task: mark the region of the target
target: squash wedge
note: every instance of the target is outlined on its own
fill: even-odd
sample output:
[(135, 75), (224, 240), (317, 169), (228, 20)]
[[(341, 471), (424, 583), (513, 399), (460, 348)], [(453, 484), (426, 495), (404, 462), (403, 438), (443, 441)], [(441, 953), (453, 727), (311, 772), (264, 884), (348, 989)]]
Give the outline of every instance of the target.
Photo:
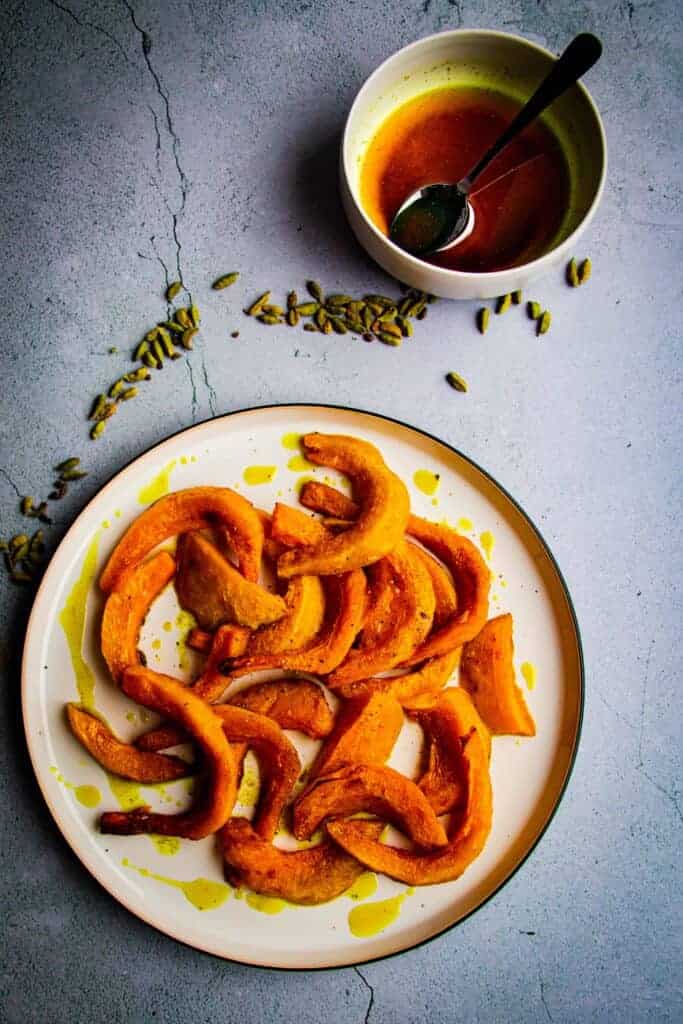
[[(360, 648), (350, 650), (346, 658), (328, 677), (327, 684), (334, 691), (338, 685), (366, 678), (387, 671), (404, 662), (421, 643), (430, 631), (435, 607), (435, 599), (430, 577), (422, 561), (405, 542), (401, 541), (392, 553), (384, 557), (391, 570), (393, 596), (382, 628), (378, 628), (374, 619), (364, 628)], [(372, 646), (365, 646), (370, 634), (373, 641)]]
[(305, 649), (313, 643), (323, 624), (325, 613), (325, 595), (323, 585), (319, 577), (306, 575), (290, 579), (284, 598), (286, 609), (285, 615), (277, 622), (259, 629), (251, 636), (247, 650), (249, 656), (269, 655), (275, 653)]
[(482, 718), (492, 733), (496, 735), (507, 734), (526, 736), (535, 736), (536, 728), (520, 687), (516, 684), (513, 657), (513, 617), (508, 613), (489, 620), (476, 637), (465, 645), (462, 657), (460, 682), (470, 695)]
[(240, 691), (228, 699), (231, 705), (249, 710), (268, 717), (278, 724), (280, 728), (300, 731), (312, 738), (319, 739), (326, 737), (332, 731), (334, 724), (334, 716), (321, 688), (312, 681), (304, 679), (277, 679), (255, 684)]
[(490, 831), (492, 820), (492, 794), (486, 746), (475, 728), (460, 739), (466, 795), (462, 812), (451, 816), (448, 844), (440, 849), (426, 852), (399, 849), (382, 843), (368, 833), (367, 822), (340, 819), (327, 822), (327, 833), (345, 850), (372, 870), (382, 872), (392, 878), (410, 885), (427, 885), (450, 881), (460, 877), (482, 850)]
[(395, 698), (389, 694), (378, 693), (346, 702), (338, 712), (333, 729), (321, 747), (309, 773), (309, 779), (313, 780), (324, 771), (328, 771), (342, 763), (357, 762), (382, 764), (389, 757), (403, 724), (403, 712)]
[(222, 723), (225, 735), (232, 744), (242, 744), (253, 749), (257, 757), (261, 774), (260, 795), (253, 823), (254, 829), (261, 838), (271, 840), (275, 834), (283, 808), (299, 775), (301, 767), (297, 751), (277, 724), (269, 718), (237, 706), (226, 704), (213, 708)]
[[(234, 816), (221, 830), (220, 835), (226, 878), (235, 886), (246, 885), (255, 892), (284, 899), (294, 904), (315, 905), (334, 899), (348, 889), (366, 869), (327, 838), (317, 845), (303, 850), (287, 851), (278, 848), (260, 838), (246, 819)], [(369, 834), (378, 839), (384, 826), (368, 821), (364, 823)]]
[(145, 562), (137, 565), (108, 597), (103, 612), (100, 631), (101, 651), (114, 680), (118, 683), (126, 667), (139, 664), (138, 645), (140, 629), (152, 603), (173, 577), (175, 570), (175, 561), (168, 552), (162, 551)]
[(331, 817), (348, 816), (361, 812), (369, 812), (393, 824), (424, 849), (447, 845), (447, 836), (425, 796), (416, 784), (400, 773), (385, 765), (359, 764), (343, 764), (316, 777), (294, 805), (293, 823), (295, 836), (300, 839), (308, 839), (323, 821)]
[(101, 832), (125, 835), (147, 833), (177, 836), (197, 840), (215, 832), (225, 823), (231, 812), (236, 798), (237, 772), (234, 758), (223, 730), (222, 722), (207, 703), (177, 680), (139, 666), (126, 669), (122, 681), (122, 689), (132, 699), (174, 721), (188, 734), (201, 752), (204, 783), (200, 795), (188, 811), (171, 815), (153, 812), (147, 807), (137, 808), (128, 812), (106, 812), (100, 818)]
[(325, 579), (326, 606), (325, 620), (318, 639), (306, 649), (299, 651), (284, 651), (268, 655), (258, 655), (239, 658), (232, 663), (231, 670), (237, 674), (276, 668), (298, 672), (306, 672), (317, 675), (326, 675), (334, 670), (346, 657), (362, 625), (365, 606), (366, 580), (362, 569)]
[(74, 735), (102, 768), (118, 776), (137, 782), (150, 784), (167, 782), (191, 775), (195, 769), (180, 758), (154, 753), (143, 752), (134, 746), (120, 741), (101, 720), (80, 708), (71, 702), (67, 707), (68, 722)]
[(410, 511), (408, 491), (400, 478), (387, 467), (377, 448), (367, 442), (342, 435), (330, 435), (311, 433), (303, 436), (303, 446), (306, 457), (317, 464), (335, 468), (350, 477), (360, 509), (357, 521), (343, 534), (328, 536), (318, 544), (299, 550), (285, 551), (278, 560), (278, 573), (285, 577), (304, 574), (333, 574), (345, 572), (370, 564), (393, 550), (403, 535)]
[(174, 492), (161, 498), (145, 511), (133, 522), (115, 548), (100, 577), (100, 588), (107, 594), (114, 588), (124, 575), (138, 564), (160, 543), (182, 533), (215, 526), (226, 528), (242, 573), (246, 579), (256, 583), (259, 576), (264, 534), (261, 520), (254, 508), (245, 498), (228, 488), (220, 487), (196, 487)]
[(428, 660), (418, 669), (397, 675), (366, 679), (336, 686), (334, 690), (336, 695), (348, 700), (380, 692), (390, 694), (403, 706), (422, 695), (434, 696), (447, 684), (460, 660), (460, 648), (446, 654)]
[(287, 607), (281, 597), (248, 580), (220, 553), (216, 547), (198, 532), (183, 534), (179, 541), (177, 550), (178, 568), (175, 585), (181, 606), (193, 613), (203, 630), (212, 631), (222, 624), (230, 622), (253, 629), (275, 622), (283, 617)]

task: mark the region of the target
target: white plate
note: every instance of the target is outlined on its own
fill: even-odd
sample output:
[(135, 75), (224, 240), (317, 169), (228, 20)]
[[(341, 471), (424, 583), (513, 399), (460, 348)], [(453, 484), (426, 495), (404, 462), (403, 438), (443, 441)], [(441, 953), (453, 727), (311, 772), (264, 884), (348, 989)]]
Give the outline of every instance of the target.
[[(513, 500), (479, 468), (448, 446), (412, 428), (375, 415), (324, 406), (294, 405), (249, 410), (209, 421), (175, 435), (138, 458), (111, 480), (82, 512), (61, 543), (40, 586), (27, 630), (22, 677), (24, 724), (35, 773), (56, 824), (87, 869), (119, 901), (140, 918), (178, 940), (225, 958), (271, 967), (312, 968), (352, 965), (409, 949), (458, 923), (497, 891), (530, 852), (544, 830), (560, 798), (570, 771), (579, 734), (583, 694), (582, 660), (577, 626), (562, 576), (539, 534)], [(379, 876), (377, 891), (359, 904), (346, 896), (316, 908), (267, 907), (279, 913), (265, 913), (227, 889), (215, 890), (226, 899), (213, 909), (199, 910), (173, 882), (224, 881), (215, 840), (182, 841), (175, 855), (162, 854), (149, 837), (102, 836), (96, 828), (100, 812), (120, 806), (107, 776), (80, 747), (65, 725), (64, 704), (79, 699), (78, 684), (94, 683), (96, 706), (124, 740), (142, 729), (138, 709), (113, 687), (99, 656), (97, 638), (101, 600), (94, 580), (113, 546), (147, 501), (163, 492), (201, 484), (230, 485), (266, 509), (278, 499), (294, 503), (302, 472), (287, 467), (296, 452), (283, 446), (283, 435), (312, 430), (353, 434), (377, 444), (391, 467), (408, 483), (415, 512), (458, 525), (476, 541), (487, 530), (496, 538), (489, 562), (494, 576), (490, 614), (509, 610), (514, 616), (516, 666), (528, 661), (535, 666), (537, 685), (525, 694), (538, 728), (535, 739), (496, 738), (493, 745), (494, 823), (486, 848), (460, 880), (407, 894), (395, 919), (377, 934), (359, 939), (349, 928), (350, 910), (407, 893), (405, 886)], [(174, 623), (178, 609), (170, 587), (153, 607), (143, 630), (142, 644), (152, 668), (178, 673), (179, 632)], [(143, 787), (144, 801), (169, 812), (189, 799), (184, 782), (158, 789)], [(390, 763), (405, 770), (416, 757), (418, 727), (406, 725)], [(412, 482), (415, 471), (427, 469), (441, 476), (436, 497), (425, 496)], [(246, 466), (277, 466), (273, 480), (248, 486), (243, 475)], [(71, 651), (62, 625), (66, 603), (75, 594), (70, 606), (76, 617), (76, 640)], [(82, 805), (78, 797), (96, 795), (80, 786), (96, 787), (102, 798), (95, 808)], [(311, 758), (315, 744), (294, 735), (305, 759)], [(78, 609), (88, 609), (79, 643)], [(310, 474), (322, 479), (335, 476), (322, 468)]]

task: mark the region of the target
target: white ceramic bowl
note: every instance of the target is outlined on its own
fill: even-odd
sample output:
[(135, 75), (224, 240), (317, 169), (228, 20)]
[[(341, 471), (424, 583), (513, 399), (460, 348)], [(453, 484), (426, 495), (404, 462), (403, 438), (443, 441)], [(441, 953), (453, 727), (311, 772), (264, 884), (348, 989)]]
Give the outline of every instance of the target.
[(434, 266), (408, 254), (392, 243), (370, 219), (360, 202), (360, 172), (369, 143), (388, 115), (410, 99), (432, 89), (447, 86), (491, 87), (524, 103), (548, 71), (556, 56), (519, 36), (484, 30), (458, 30), (439, 33), (408, 45), (381, 64), (360, 89), (348, 115), (342, 141), (340, 168), (342, 201), (352, 229), (370, 256), (392, 276), (414, 287), (447, 298), (489, 298), (523, 288), (575, 254), (578, 239), (592, 220), (603, 190), (607, 162), (606, 139), (600, 115), (586, 88), (580, 83), (570, 89), (551, 106), (543, 118), (561, 142), (570, 170), (570, 204), (552, 248), (537, 260), (509, 269), (487, 273), (462, 272)]

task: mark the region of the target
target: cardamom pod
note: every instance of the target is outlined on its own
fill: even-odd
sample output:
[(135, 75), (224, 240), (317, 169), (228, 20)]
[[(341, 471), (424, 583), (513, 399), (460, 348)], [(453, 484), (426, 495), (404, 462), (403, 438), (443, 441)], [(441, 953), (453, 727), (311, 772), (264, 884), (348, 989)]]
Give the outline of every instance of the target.
[(122, 378), (120, 378), (112, 384), (108, 392), (108, 396), (113, 399), (117, 397), (123, 388), (124, 386), (124, 382)]
[(153, 369), (159, 369), (160, 367), (158, 361), (152, 353), (148, 351), (144, 353), (142, 357), (142, 361), (146, 367)]
[(172, 302), (180, 292), (182, 289), (182, 285), (180, 281), (175, 281), (170, 283), (166, 291), (166, 298), (168, 302)]
[(513, 304), (518, 305), (522, 302), (522, 291), (523, 290), (519, 289), (512, 292), (511, 295)]
[(127, 401), (136, 397), (139, 391), (137, 387), (133, 386), (124, 390), (120, 395), (120, 401)]
[(81, 479), (87, 476), (87, 472), (75, 468), (63, 471), (61, 475), (61, 481), (72, 482)]
[(287, 312), (286, 317), (286, 321), (290, 327), (294, 327), (298, 325), (299, 319), (299, 314), (295, 307), (290, 307)]
[(349, 302), (353, 301), (351, 296), (343, 294), (332, 294), (334, 295), (327, 296), (325, 301), (326, 305), (335, 306), (346, 306)]
[(299, 304), (295, 307), (298, 313), (303, 316), (313, 316), (321, 306), (318, 302), (306, 302)]
[(549, 331), (551, 324), (551, 313), (546, 309), (541, 315), (537, 323), (537, 336), (543, 335)]
[(413, 327), (411, 322), (407, 318), (400, 314), (397, 314), (396, 318), (396, 322), (400, 329), (404, 337), (411, 337), (413, 334)]
[(566, 267), (566, 279), (568, 284), (572, 287), (578, 287), (580, 283), (579, 280), (577, 264), (575, 258), (572, 257)]
[(149, 350), (149, 342), (144, 338), (138, 345), (134, 351), (133, 356), (133, 360), (138, 360), (142, 358), (145, 353)]
[(528, 301), (527, 304), (527, 311), (529, 318), (533, 320), (537, 320), (540, 316), (542, 311), (539, 303), (535, 301)]
[(193, 326), (191, 319), (187, 310), (182, 308), (175, 311), (175, 317), (178, 323), (184, 330), (192, 326)]
[(580, 263), (578, 270), (578, 283), (581, 285), (585, 284), (590, 278), (592, 271), (592, 264), (590, 259), (586, 258)]
[(178, 322), (173, 320), (163, 322), (163, 326), (172, 332), (176, 334), (182, 334), (186, 328), (184, 327)]
[(198, 328), (200, 324), (201, 318), (200, 312), (198, 306), (193, 303), (189, 308), (189, 313), (192, 325)]
[(479, 331), (482, 335), (485, 334), (489, 324), (490, 316), (490, 309), (487, 307), (482, 307), (477, 311), (476, 318), (477, 326)]
[(340, 335), (344, 335), (348, 333), (348, 329), (347, 328), (343, 321), (336, 317), (330, 318), (332, 325), (333, 329), (336, 333)]
[(169, 333), (165, 331), (160, 337), (159, 342), (155, 343), (161, 345), (166, 356), (172, 359), (177, 358), (178, 354)]
[(278, 316), (282, 316), (285, 311), (281, 306), (274, 304), (267, 304), (262, 307), (262, 312), (269, 315)]
[(495, 310), (496, 314), (500, 315), (506, 312), (510, 307), (512, 302), (512, 298), (510, 294), (506, 294), (498, 298)]
[(99, 420), (106, 405), (106, 396), (103, 394), (99, 394), (95, 399), (88, 418), (91, 420)]
[(150, 375), (149, 370), (145, 367), (139, 367), (138, 369), (129, 372), (124, 375), (123, 380), (127, 383), (134, 383), (150, 379)]
[(310, 280), (306, 282), (306, 287), (310, 295), (319, 303), (323, 301), (324, 295), (321, 285), (316, 280)]
[(468, 386), (464, 378), (454, 371), (450, 371), (446, 376), (447, 381), (452, 388), (460, 392), (467, 392)]
[(75, 457), (71, 457), (63, 461), (56, 466), (55, 470), (60, 473), (77, 467), (80, 463), (80, 458)]
[(332, 323), (328, 318), (322, 326), (322, 330), (324, 334), (329, 334), (333, 333), (333, 328)]
[(324, 308), (319, 307), (314, 316), (314, 321), (317, 327), (323, 330), (328, 319), (328, 315)]
[(403, 333), (399, 325), (395, 323), (380, 322), (380, 331), (384, 333), (390, 334), (401, 339), (403, 337)]
[(29, 496), (26, 496), (21, 499), (20, 509), (22, 514), (26, 516), (33, 514), (33, 498)]
[(304, 331), (317, 333), (318, 329), (314, 324), (310, 323), (305, 323), (303, 326)]
[(94, 424), (90, 432), (90, 438), (94, 440), (98, 439), (102, 434), (106, 427), (106, 420), (100, 420)]
[(379, 339), (385, 344), (394, 347), (400, 346), (402, 342), (402, 337), (399, 331), (399, 337), (387, 332), (388, 331), (381, 330), (378, 334)]
[(268, 325), (273, 325), (281, 323), (280, 317), (277, 315), (262, 313), (256, 318), (262, 323)]
[(298, 297), (296, 291), (293, 290), (288, 293), (287, 298), (287, 308), (291, 309), (295, 308), (298, 304)]
[(269, 300), (271, 292), (270, 290), (265, 292), (249, 307), (245, 311), (247, 315), (256, 316), (261, 312), (262, 308)]
[(152, 344), (152, 351), (154, 356), (159, 364), (159, 369), (163, 368), (164, 356), (165, 355), (163, 347), (160, 341), (157, 338)]
[(198, 329), (194, 327), (188, 327), (183, 333), (181, 339), (181, 343), (184, 349), (189, 350), (193, 349), (193, 338), (198, 333)]
[(215, 280), (212, 285), (212, 290), (221, 290), (234, 284), (239, 278), (239, 272), (231, 272), (220, 277)]

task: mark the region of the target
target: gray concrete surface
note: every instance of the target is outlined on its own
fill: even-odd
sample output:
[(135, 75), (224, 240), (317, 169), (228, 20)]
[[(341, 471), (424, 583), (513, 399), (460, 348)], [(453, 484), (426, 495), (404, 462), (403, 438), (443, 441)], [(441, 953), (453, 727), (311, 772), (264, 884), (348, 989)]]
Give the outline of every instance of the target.
[[(159, 935), (124, 911), (86, 875), (53, 826), (31, 775), (20, 724), (18, 658), (30, 597), (0, 580), (2, 619), (2, 880), (0, 1018), (7, 1022), (275, 1021), (404, 1024), (415, 1022), (673, 1021), (682, 1019), (680, 899), (680, 426), (681, 214), (680, 195), (681, 17), (677, 3), (529, 0), (282, 2), (3, 0), (0, 63), (0, 234), (2, 258), (0, 488), (2, 535), (18, 531), (17, 493), (46, 494), (54, 462), (66, 454), (81, 454), (91, 474), (61, 505), (49, 542), (55, 544), (83, 503), (127, 460), (169, 433), (215, 413), (252, 405), (295, 400), (330, 401), (397, 415), (452, 442), (487, 468), (519, 499), (544, 532), (567, 576), (582, 627), (587, 667), (586, 725), (573, 783), (543, 843), (516, 878), (471, 920), (431, 945), (377, 965), (307, 976), (255, 970), (211, 959)], [(337, 136), (354, 93), (373, 67), (398, 47), (431, 31), (464, 25), (516, 31), (557, 51), (581, 28), (601, 35), (606, 53), (588, 81), (606, 122), (611, 164), (605, 199), (580, 254), (593, 257), (595, 272), (587, 289), (572, 293), (556, 276), (538, 285), (536, 296), (554, 312), (553, 331), (540, 343), (520, 316), (504, 316), (483, 339), (471, 327), (476, 303), (440, 303), (402, 350), (265, 327), (246, 321), (239, 307), (266, 286), (281, 292), (315, 274), (331, 290), (385, 289), (390, 284), (357, 248), (343, 221), (334, 184)], [(205, 329), (191, 358), (174, 364), (120, 416), (97, 446), (88, 442), (84, 419), (92, 394), (115, 377), (139, 333), (164, 313), (163, 288), (180, 271), (205, 312)], [(241, 285), (219, 298), (208, 287), (218, 272), (241, 269)], [(471, 392), (459, 396), (442, 383), (451, 368), (467, 377)]]

